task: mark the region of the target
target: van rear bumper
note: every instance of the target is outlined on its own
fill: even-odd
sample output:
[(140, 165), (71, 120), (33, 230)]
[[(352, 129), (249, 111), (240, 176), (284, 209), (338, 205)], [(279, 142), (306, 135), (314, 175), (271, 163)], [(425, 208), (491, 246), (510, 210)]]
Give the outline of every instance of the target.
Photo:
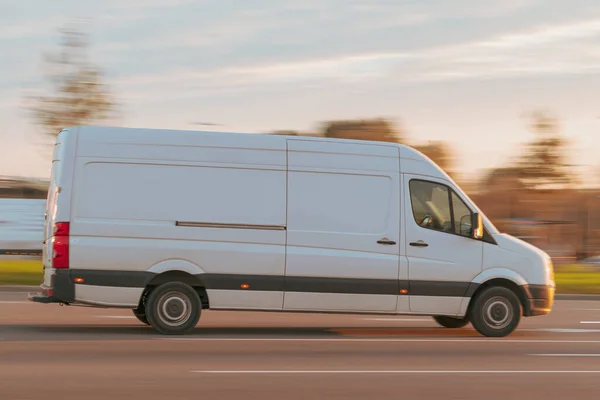
[(529, 285), (523, 286), (526, 296), (526, 303), (524, 309), (524, 316), (528, 317), (546, 315), (550, 314), (553, 306), (555, 293), (555, 286), (551, 285)]
[(40, 287), (41, 291), (37, 293), (29, 293), (28, 300), (33, 302), (46, 304), (55, 303), (62, 303), (69, 304), (75, 302), (75, 286), (72, 281), (68, 269), (57, 269), (52, 277), (50, 287), (43, 284)]

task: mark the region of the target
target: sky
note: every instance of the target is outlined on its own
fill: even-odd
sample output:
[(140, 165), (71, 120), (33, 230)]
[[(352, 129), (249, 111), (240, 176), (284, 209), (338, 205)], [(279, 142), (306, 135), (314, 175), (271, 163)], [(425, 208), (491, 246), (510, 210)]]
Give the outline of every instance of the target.
[[(499, 166), (520, 153), (523, 143), (534, 137), (527, 127), (526, 114), (538, 109), (549, 109), (561, 120), (561, 131), (570, 141), (571, 160), (589, 182), (600, 177), (600, 166), (597, 155), (600, 137), (600, 3), (596, 0), (519, 0), (486, 1), (476, 0), (243, 0), (0, 0), (0, 175), (48, 178), (49, 170), (48, 138), (39, 133), (23, 106), (23, 97), (47, 87), (43, 79), (42, 54), (58, 49), (59, 29), (71, 20), (84, 18), (91, 41), (91, 59), (106, 72), (106, 80), (120, 103), (119, 118), (106, 124), (141, 128), (204, 129), (257, 133), (287, 129), (312, 132), (326, 120), (383, 117), (391, 119), (416, 145), (442, 139), (452, 146), (459, 172), (468, 177)], [(218, 126), (200, 127), (196, 122), (214, 123)]]

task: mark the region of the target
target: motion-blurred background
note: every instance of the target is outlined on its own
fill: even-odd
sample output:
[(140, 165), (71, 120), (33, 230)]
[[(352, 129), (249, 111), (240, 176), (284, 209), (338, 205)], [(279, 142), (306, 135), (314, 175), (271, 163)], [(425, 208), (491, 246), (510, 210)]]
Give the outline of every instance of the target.
[(499, 3), (470, 0), (375, 1), (341, 0), (304, 1), (236, 0), (107, 0), (103, 2), (59, 0), (53, 2), (0, 0), (0, 122), (0, 284), (37, 284), (41, 275), (39, 258), (51, 143), (62, 126), (101, 124), (142, 127), (321, 136), (398, 142), (414, 146), (443, 167), (467, 192), (500, 229), (548, 251), (557, 266), (559, 292), (600, 293), (600, 221), (600, 172), (597, 155), (600, 114), (597, 99), (600, 87), (600, 3), (589, 0), (505, 0)]

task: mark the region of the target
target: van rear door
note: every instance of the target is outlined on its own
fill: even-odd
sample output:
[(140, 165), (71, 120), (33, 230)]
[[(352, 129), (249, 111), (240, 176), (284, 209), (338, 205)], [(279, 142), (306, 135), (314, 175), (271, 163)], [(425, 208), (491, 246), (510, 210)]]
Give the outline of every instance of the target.
[(43, 244), (43, 255), (44, 277), (44, 286), (51, 287), (52, 265), (52, 254), (51, 239), (53, 235), (54, 223), (56, 222), (57, 206), (57, 202), (60, 191), (60, 185), (62, 173), (62, 162), (64, 151), (64, 141), (67, 131), (62, 131), (57, 137), (54, 148), (52, 162), (50, 181), (48, 191), (45, 214)]

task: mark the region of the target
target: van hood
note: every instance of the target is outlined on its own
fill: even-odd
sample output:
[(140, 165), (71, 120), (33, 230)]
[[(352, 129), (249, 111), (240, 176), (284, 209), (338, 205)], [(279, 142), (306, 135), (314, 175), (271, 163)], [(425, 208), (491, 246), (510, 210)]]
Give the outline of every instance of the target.
[(499, 233), (493, 235), (498, 244), (501, 248), (514, 253), (530, 258), (541, 258), (545, 261), (550, 259), (549, 255), (542, 250), (522, 240), (507, 234)]

